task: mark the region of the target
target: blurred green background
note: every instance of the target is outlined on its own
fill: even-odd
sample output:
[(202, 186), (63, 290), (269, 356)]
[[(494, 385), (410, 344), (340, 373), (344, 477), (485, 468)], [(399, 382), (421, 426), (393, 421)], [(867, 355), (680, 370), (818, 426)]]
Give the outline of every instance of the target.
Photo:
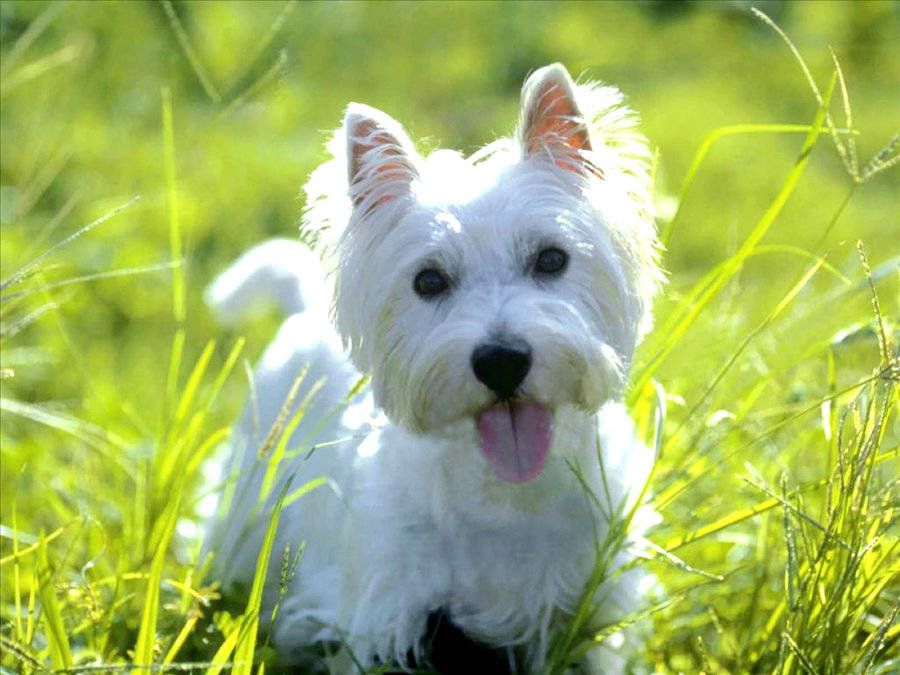
[[(743, 123), (811, 123), (818, 107), (794, 58), (774, 31), (752, 16), (747, 2), (429, 2), (417, 3), (149, 2), (4, 2), (0, 3), (0, 236), (0, 276), (4, 279), (55, 242), (138, 194), (141, 200), (44, 261), (39, 281), (46, 283), (169, 261), (169, 225), (164, 169), (161, 91), (172, 91), (178, 193), (188, 287), (185, 364), (192, 364), (210, 338), (220, 339), (219, 360), (236, 334), (218, 328), (202, 301), (202, 290), (237, 254), (270, 236), (297, 236), (303, 182), (324, 156), (324, 134), (338, 125), (347, 101), (366, 102), (395, 116), (426, 149), (442, 145), (470, 152), (514, 127), (521, 83), (532, 69), (559, 60), (575, 75), (617, 84), (640, 115), (654, 149), (661, 226), (671, 216), (682, 179), (703, 139), (719, 126)], [(757, 406), (760, 426), (821, 395), (826, 387), (821, 348), (838, 332), (872, 316), (854, 243), (861, 239), (876, 270), (884, 314), (897, 316), (898, 176), (888, 171), (860, 187), (830, 226), (853, 184), (828, 137), (821, 137), (802, 181), (764, 241), (767, 253), (753, 257), (656, 375), (674, 397), (694, 402), (738, 341), (769, 313), (811, 262), (775, 244), (828, 255), (834, 271), (818, 274), (786, 313), (786, 325), (764, 335), (735, 371), (741, 386), (726, 381), (710, 407)], [(52, 301), (58, 306), (17, 334), (3, 335), (3, 397), (74, 414), (120, 437), (137, 452), (158, 435), (173, 331), (171, 271), (162, 270), (66, 286), (3, 302), (6, 323)], [(671, 283), (656, 313), (663, 321), (691, 285), (737, 248), (781, 187), (801, 148), (803, 133), (727, 137), (713, 146), (682, 207), (665, 260)], [(892, 2), (757, 2), (795, 41), (823, 89), (833, 71), (829, 45), (840, 60), (847, 80), (862, 164), (883, 147), (900, 126), (900, 5)], [(20, 527), (35, 534), (88, 510), (109, 528), (123, 515), (113, 496), (105, 509), (96, 502), (104, 462), (132, 466), (130, 457), (83, 458), (82, 445), (15, 415), (2, 415), (2, 521), (7, 524), (16, 499)], [(743, 483), (709, 480), (666, 514), (668, 522), (707, 521), (733, 506)], [(774, 442), (755, 449), (753, 459), (765, 468), (788, 462), (802, 478), (816, 479), (822, 458)], [(846, 384), (870, 372), (876, 360), (874, 340), (863, 341), (858, 352), (846, 353), (837, 377)], [(244, 354), (252, 363), (274, 331), (279, 317), (271, 315), (241, 328), (248, 340)], [(236, 416), (244, 397), (245, 381), (232, 377), (214, 414), (223, 426)], [(765, 394), (746, 394), (755, 378), (771, 383)], [(709, 434), (704, 447), (715, 452), (716, 435)], [(844, 123), (839, 104), (832, 106), (839, 127)], [(858, 291), (834, 294), (853, 283)]]

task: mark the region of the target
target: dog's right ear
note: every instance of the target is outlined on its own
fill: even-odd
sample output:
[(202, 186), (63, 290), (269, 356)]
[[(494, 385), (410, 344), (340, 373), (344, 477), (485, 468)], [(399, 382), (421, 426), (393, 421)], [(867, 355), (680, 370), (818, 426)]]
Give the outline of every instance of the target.
[(587, 155), (592, 149), (589, 129), (576, 101), (575, 86), (568, 72), (562, 64), (555, 63), (535, 71), (523, 85), (518, 136), (524, 157), (539, 156), (550, 160), (562, 168), (580, 173), (591, 173), (602, 179), (604, 173), (589, 161)]
[(419, 175), (414, 162), (415, 152), (411, 142), (399, 123), (384, 113), (363, 104), (351, 103), (346, 110), (344, 125), (347, 146), (348, 194), (355, 208), (366, 212), (381, 205), (409, 194), (412, 183)]

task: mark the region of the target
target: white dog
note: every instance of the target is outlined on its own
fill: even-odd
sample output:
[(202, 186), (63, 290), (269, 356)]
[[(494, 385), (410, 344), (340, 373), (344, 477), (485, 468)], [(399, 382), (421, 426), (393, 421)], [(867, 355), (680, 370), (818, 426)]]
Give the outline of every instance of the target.
[[(229, 507), (210, 537), (220, 579), (249, 584), (278, 486), (295, 473), (293, 488), (323, 476), (329, 484), (290, 502), (283, 511), (267, 583), (264, 618), (279, 601), (273, 641), (288, 661), (307, 660), (315, 642), (341, 642), (361, 665), (428, 663), (429, 618), (438, 613), (471, 641), (504, 649), (509, 671), (532, 672), (544, 669), (550, 644), (582, 596), (615, 509), (642, 490), (650, 465), (649, 451), (638, 441), (620, 400), (636, 343), (650, 325), (650, 302), (661, 280), (648, 182), (646, 145), (616, 88), (574, 84), (563, 66), (552, 65), (536, 71), (524, 85), (517, 134), (490, 144), (469, 158), (445, 149), (421, 157), (397, 121), (370, 107), (352, 103), (330, 146), (334, 157), (311, 175), (303, 227), (334, 238), (334, 313), (337, 335), (327, 321), (329, 291), (315, 255), (298, 243), (270, 241), (247, 254), (212, 286), (208, 299), (229, 319), (267, 295), (277, 297), (290, 315), (255, 373), (254, 394), (233, 440), (236, 486)], [(608, 624), (638, 606), (637, 575), (611, 575), (596, 592), (592, 625)], [(309, 364), (292, 408), (304, 399), (304, 414), (283, 454), (265, 441), (297, 376)], [(298, 568), (279, 603), (280, 550), (306, 545)], [(371, 392), (346, 401), (360, 373), (369, 375)], [(595, 657), (592, 669), (607, 672), (618, 667)], [(624, 548), (613, 557), (612, 569), (633, 556)]]

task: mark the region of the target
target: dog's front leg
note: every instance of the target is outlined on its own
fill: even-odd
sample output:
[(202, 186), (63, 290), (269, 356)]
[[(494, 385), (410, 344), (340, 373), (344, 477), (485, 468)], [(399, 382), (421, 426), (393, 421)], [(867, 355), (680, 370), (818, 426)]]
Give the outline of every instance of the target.
[(367, 499), (363, 498), (355, 502), (353, 515), (346, 531), (342, 564), (342, 584), (340, 620), (347, 646), (361, 663), (371, 665), (393, 661), (403, 664), (422, 659), (429, 614), (446, 603), (445, 591), (450, 585), (450, 569), (441, 553), (441, 545), (433, 527), (425, 522), (407, 522), (405, 526), (398, 526), (403, 517), (381, 502), (379, 509), (366, 508)]

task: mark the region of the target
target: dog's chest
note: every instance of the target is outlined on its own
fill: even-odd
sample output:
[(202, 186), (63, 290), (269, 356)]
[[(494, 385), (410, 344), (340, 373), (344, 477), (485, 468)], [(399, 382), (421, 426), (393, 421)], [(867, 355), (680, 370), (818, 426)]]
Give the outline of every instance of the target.
[[(565, 463), (549, 467), (540, 484), (497, 487), (483, 478), (486, 474), (478, 456), (455, 448), (457, 455), (448, 455), (445, 448), (416, 448), (417, 452), (403, 452), (410, 440), (405, 438), (400, 446), (389, 447), (366, 468), (366, 478), (355, 502), (357, 544), (365, 551), (355, 558), (367, 561), (368, 583), (361, 596), (374, 597), (382, 592), (396, 594), (419, 606), (413, 612), (429, 612), (442, 607), (464, 632), (495, 644), (538, 630), (555, 609), (570, 610), (576, 604), (594, 560), (594, 534), (598, 527), (597, 514)], [(390, 443), (389, 435), (380, 441)]]
[(547, 514), (533, 517), (529, 523), (519, 523), (506, 529), (483, 529), (471, 528), (443, 537), (442, 543), (450, 569), (447, 599), (454, 621), (464, 629), (482, 635), (504, 625), (504, 616), (510, 623), (501, 632), (518, 632), (527, 628), (541, 613), (555, 609), (571, 609), (582, 589), (593, 560), (593, 547), (586, 513), (571, 508), (572, 519), (550, 519)]

